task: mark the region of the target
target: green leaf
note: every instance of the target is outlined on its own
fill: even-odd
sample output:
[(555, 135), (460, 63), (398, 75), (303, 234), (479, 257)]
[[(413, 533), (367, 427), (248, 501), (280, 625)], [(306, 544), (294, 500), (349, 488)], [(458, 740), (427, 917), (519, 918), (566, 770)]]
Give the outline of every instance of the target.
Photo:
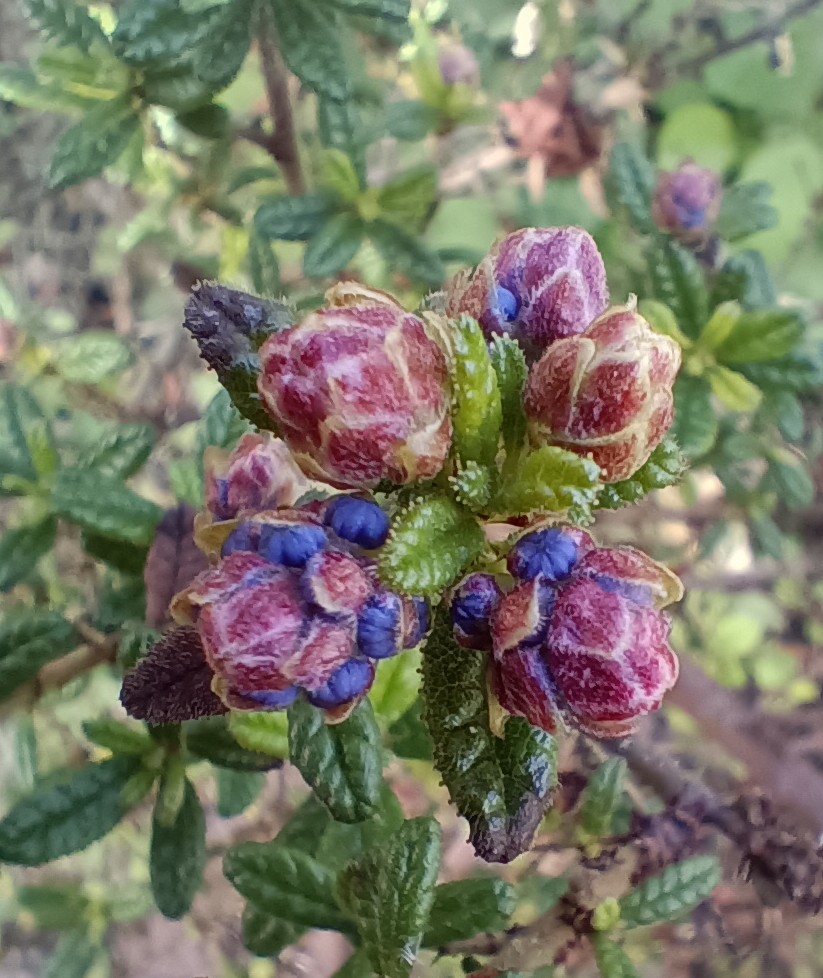
[(256, 232), (266, 240), (276, 239), (294, 241), (307, 241), (320, 231), (335, 212), (334, 202), (326, 194), (310, 194), (312, 195), (270, 197), (263, 201), (255, 214), (254, 225)]
[(52, 504), (57, 515), (92, 532), (130, 543), (138, 544), (150, 542), (157, 524), (162, 517), (164, 511), (154, 503), (136, 494), (117, 478), (86, 469), (66, 468), (57, 473), (52, 492)]
[(286, 712), (264, 712), (232, 711), (227, 718), (228, 730), (238, 743), (247, 750), (277, 758), (284, 759), (288, 757), (289, 750), (288, 737), (288, 720)]
[(608, 758), (591, 776), (584, 792), (580, 815), (580, 825), (588, 835), (596, 839), (610, 834), (616, 809), (622, 795), (627, 762), (622, 758)]
[(217, 716), (188, 722), (184, 725), (185, 743), (189, 752), (197, 757), (211, 762), (219, 767), (245, 772), (266, 771), (280, 766), (280, 761), (269, 754), (245, 748), (240, 745), (229, 730), (225, 716)]
[(319, 95), (317, 102), (317, 121), (320, 138), (324, 146), (341, 150), (353, 163), (360, 185), (365, 185), (365, 163), (362, 114), (359, 107), (354, 101), (337, 102)]
[(698, 343), (701, 348), (712, 351), (721, 345), (728, 337), (734, 329), (741, 314), (741, 308), (739, 303), (735, 301), (727, 301), (717, 306), (701, 331), (698, 338)]
[(153, 749), (156, 745), (145, 729), (126, 724), (109, 717), (102, 717), (97, 719), (85, 721), (82, 725), (85, 736), (92, 742), (117, 754), (132, 754), (141, 755)]
[(0, 861), (14, 864), (34, 866), (81, 850), (110, 832), (126, 812), (120, 793), (129, 780), (140, 768), (140, 761), (131, 757), (116, 757), (96, 764), (89, 764), (75, 771), (66, 772), (17, 803), (0, 823)]
[(344, 722), (327, 726), (323, 712), (299, 700), (288, 709), (290, 758), (314, 792), (336, 819), (347, 823), (363, 821), (373, 815), (377, 808), (382, 778), (382, 755), (379, 730), (369, 700), (362, 701)]
[(729, 258), (716, 275), (712, 287), (711, 302), (716, 305), (729, 300), (738, 300), (745, 309), (756, 309), (776, 306), (777, 300), (777, 293), (762, 255), (758, 252), (747, 250)]
[(437, 171), (433, 166), (421, 166), (402, 174), (381, 188), (377, 197), (378, 206), (385, 217), (413, 230), (419, 230), (430, 216), (437, 203), (438, 190)]
[(655, 230), (651, 215), (651, 197), (655, 180), (654, 171), (650, 163), (638, 149), (626, 143), (620, 143), (615, 146), (611, 154), (609, 169), (609, 186), (617, 202), (625, 209), (630, 220), (635, 229), (642, 233), (649, 233)]
[(663, 170), (674, 170), (687, 158), (691, 158), (700, 166), (721, 173), (734, 164), (739, 154), (738, 140), (733, 119), (728, 112), (709, 102), (692, 101), (680, 106), (667, 114), (656, 138), (656, 155), (658, 167)]
[(671, 435), (667, 435), (652, 453), (646, 463), (629, 479), (610, 484), (604, 486), (597, 501), (597, 507), (602, 508), (614, 509), (637, 501), (653, 490), (673, 485), (680, 481), (687, 467), (686, 459), (677, 442)]
[(273, 296), (281, 291), (281, 283), (279, 262), (270, 242), (252, 229), (249, 235), (248, 258), (249, 271), (253, 287), (261, 295)]
[(692, 459), (700, 458), (710, 450), (716, 440), (718, 429), (718, 421), (711, 400), (711, 389), (706, 379), (701, 377), (692, 377), (682, 374), (677, 379), (674, 386), (675, 416), (670, 435), (677, 441), (685, 455)]
[(453, 941), (464, 940), (482, 932), (494, 933), (503, 930), (516, 905), (515, 889), (508, 883), (496, 877), (478, 877), (439, 885), (436, 889), (428, 926), (422, 943), (428, 947), (437, 948)]
[(399, 720), (417, 699), (419, 684), (420, 652), (409, 650), (382, 662), (377, 670), (375, 680), (369, 692), (369, 699), (382, 726), (388, 726)]
[[(0, 591), (6, 592), (33, 573), (38, 562), (54, 546), (56, 531), (56, 524), (53, 518), (48, 517), (40, 522), (5, 531), (0, 539)], [(0, 665), (0, 676), (2, 673), (2, 665)]]
[[(179, 735), (179, 728), (173, 725), (166, 727), (168, 739), (168, 748), (164, 758), (154, 810), (154, 823), (164, 828), (170, 828), (174, 825), (183, 806), (187, 788), (186, 767), (184, 759), (178, 749)], [(157, 729), (152, 731), (157, 737)]]
[(107, 46), (108, 42), (100, 26), (76, 0), (22, 0), (26, 14), (46, 36), (61, 45), (75, 47), (87, 53), (96, 42), (101, 42)]
[(736, 241), (762, 230), (767, 230), (777, 225), (778, 215), (771, 203), (772, 186), (764, 180), (747, 183), (739, 183), (725, 189), (723, 194), (720, 211), (715, 226), (715, 232), (726, 241)]
[(502, 432), (506, 451), (510, 452), (521, 445), (525, 439), (526, 421), (523, 406), (522, 394), (528, 370), (522, 348), (514, 339), (504, 336), (495, 336), (489, 348), (490, 358), (497, 377), (502, 409)]
[(55, 79), (40, 77), (30, 69), (22, 66), (8, 64), (0, 66), (0, 99), (18, 106), (41, 111), (75, 113), (92, 107), (99, 100), (93, 95), (87, 95), (68, 90)]
[(184, 55), (187, 49), (196, 39), (198, 20), (203, 18), (203, 14), (195, 15), (188, 11), (176, 0), (130, 0), (119, 12), (117, 25), (112, 35), (112, 45), (119, 59), (135, 66), (142, 67), (159, 63), (173, 63)]
[(318, 233), (311, 238), (306, 247), (303, 262), (303, 273), (309, 277), (329, 277), (344, 269), (354, 257), (364, 240), (364, 225), (358, 216), (348, 213), (340, 213), (330, 218)]
[(260, 957), (276, 957), (285, 948), (297, 942), (305, 932), (305, 927), (271, 915), (250, 903), (244, 908), (241, 920), (242, 934), (242, 943), (253, 954)]
[(9, 383), (0, 384), (0, 487), (9, 477), (34, 482), (38, 479), (38, 471), (32, 456), (32, 448), (38, 437), (38, 432), (48, 431), (47, 424), (39, 405), (30, 392), (24, 388)]
[(109, 476), (127, 478), (135, 473), (148, 458), (155, 444), (155, 430), (152, 425), (134, 423), (114, 425), (90, 447), (80, 455), (77, 461), (78, 468), (97, 470)]
[(797, 395), (789, 391), (779, 391), (769, 395), (765, 406), (776, 419), (781, 432), (787, 440), (797, 442), (802, 438), (805, 430), (805, 413), (803, 405)]
[(329, 148), (324, 152), (321, 167), (321, 182), (323, 186), (335, 194), (343, 201), (349, 204), (356, 202), (362, 190), (361, 180), (351, 158), (342, 150), (334, 148)]
[(330, 4), (347, 13), (365, 16), (369, 16), (392, 20), (402, 23), (408, 20), (410, 11), (410, 0), (327, 0)]
[(798, 312), (786, 309), (764, 309), (744, 312), (738, 319), (727, 337), (714, 351), (719, 363), (736, 364), (746, 362), (776, 360), (792, 351), (804, 334), (804, 323)]
[(232, 449), (243, 434), (252, 430), (248, 422), (233, 403), (227, 391), (223, 389), (218, 392), (210, 402), (203, 416), (201, 429), (198, 438), (198, 452), (201, 456), (206, 447), (211, 446)]
[(260, 772), (240, 772), (227, 769), (216, 768), (215, 773), (217, 788), (217, 810), (220, 817), (229, 818), (240, 814), (253, 804), (259, 795), (265, 783), (265, 775)]
[(63, 935), (58, 942), (54, 955), (51, 957), (43, 974), (43, 978), (85, 978), (102, 952), (100, 943), (91, 939), (85, 932), (79, 931)]
[(477, 321), (469, 316), (462, 316), (454, 325), (450, 333), (453, 355), (451, 372), (452, 399), (453, 445), (459, 459), (464, 463), (473, 461), (489, 467), (493, 466), (497, 455), (502, 416), (501, 396), (494, 367), (491, 360), (486, 339)]
[(206, 832), (205, 815), (191, 781), (186, 780), (184, 798), (175, 820), (171, 825), (165, 827), (157, 816), (157, 808), (153, 819), (149, 862), (151, 886), (156, 904), (163, 915), (171, 919), (180, 919), (188, 910), (201, 884), (206, 860)]
[(116, 541), (104, 536), (84, 531), (81, 538), (83, 548), (89, 556), (126, 575), (133, 577), (142, 575), (146, 563), (148, 552), (148, 545), (136, 545), (120, 541)]
[(399, 757), (415, 760), (432, 761), (432, 745), (426, 728), (422, 720), (421, 707), (418, 699), (402, 716), (391, 725), (388, 734), (388, 746)]
[(781, 559), (784, 553), (785, 541), (783, 533), (771, 517), (765, 514), (749, 516), (749, 528), (754, 542), (758, 551), (776, 559)]
[(592, 938), (596, 962), (602, 978), (639, 978), (638, 972), (621, 946), (603, 934), (594, 934)]
[(307, 928), (331, 929), (351, 933), (351, 924), (334, 899), (334, 874), (326, 867), (306, 853), (296, 849), (291, 849), (276, 843), (243, 843), (229, 849), (223, 862), (224, 874), (236, 889), (258, 909), (273, 917)]
[(492, 502), (492, 507), (496, 512), (520, 515), (531, 511), (550, 512), (561, 512), (572, 507), (587, 509), (594, 501), (597, 495), (600, 469), (592, 460), (555, 446), (543, 446), (519, 459), (517, 466), (504, 471), (498, 492)]
[(82, 926), (90, 909), (91, 902), (79, 883), (66, 883), (64, 884), (37, 886), (20, 886), (16, 888), (15, 897), (19, 907), (31, 913), (35, 919), (38, 927), (50, 930), (63, 930)]
[(164, 106), (179, 114), (191, 113), (209, 103), (213, 94), (210, 86), (203, 82), (195, 76), (186, 62), (182, 62), (178, 65), (170, 68), (165, 66), (156, 67), (150, 66), (145, 69), (142, 88), (142, 93), (145, 101), (151, 104)]
[(354, 917), (363, 946), (375, 971), (385, 978), (405, 978), (410, 974), (434, 900), (435, 885), (440, 864), (441, 839), (439, 826), (433, 818), (424, 817), (406, 821), (392, 838), (361, 856), (347, 867), (338, 879), (338, 891), (342, 903)]
[(62, 135), (54, 151), (49, 168), (48, 181), (51, 189), (61, 189), (98, 175), (108, 166), (117, 160), (139, 128), (140, 118), (130, 99), (124, 97), (97, 105), (88, 112)]
[(439, 257), (432, 251), (416, 236), (388, 221), (376, 220), (368, 226), (369, 237), (391, 271), (403, 274), (415, 281), (435, 288), (442, 285), (445, 274), (445, 269)]
[(770, 392), (786, 390), (796, 393), (804, 393), (814, 388), (821, 383), (821, 373), (819, 365), (813, 360), (802, 355), (793, 353), (772, 361), (739, 364), (736, 369), (763, 390)]
[(457, 469), (454, 474), (449, 477), (449, 483), (456, 501), (473, 512), (483, 513), (487, 511), (492, 493), (492, 469), (474, 462), (458, 463)]
[(446, 497), (431, 497), (415, 501), (395, 518), (389, 539), (380, 552), (378, 563), (380, 575), (386, 583), (408, 594), (435, 593), (450, 585), (467, 565), (481, 554), (485, 546), (485, 539), (481, 526), (470, 512)]
[(270, 4), (277, 34), (278, 46), (287, 66), (308, 88), (334, 101), (343, 102), (351, 97), (351, 83), (345, 55), (349, 42), (340, 17), (336, 12), (311, 0), (291, 0), (287, 3), (276, 1)]
[(217, 92), (227, 87), (239, 73), (250, 47), (253, 4), (250, 0), (232, 0), (212, 9), (211, 15), (197, 15), (199, 26), (197, 41), (191, 48), (188, 59), (194, 74), (211, 92)]
[(423, 139), (428, 133), (435, 130), (440, 122), (440, 114), (436, 108), (418, 100), (397, 100), (389, 103), (387, 107), (386, 125), (389, 134), (400, 140), (416, 142)]
[(112, 332), (89, 330), (68, 339), (60, 344), (57, 351), (55, 366), (63, 378), (71, 382), (95, 384), (121, 372), (130, 365), (132, 358), (129, 348), (121, 338)]
[(815, 494), (814, 480), (802, 460), (789, 451), (776, 449), (770, 458), (767, 470), (761, 482), (761, 489), (775, 492), (780, 501), (790, 507), (808, 506), (812, 501)]
[(714, 365), (709, 368), (706, 374), (713, 393), (724, 406), (733, 411), (744, 412), (753, 412), (761, 402), (762, 394), (759, 388), (740, 373), (722, 365)]
[(646, 880), (620, 900), (621, 920), (626, 927), (644, 926), (677, 918), (708, 898), (721, 879), (721, 871), (718, 859), (711, 855), (697, 855), (668, 866), (660, 873)]
[(34, 677), (43, 665), (72, 651), (78, 645), (78, 638), (72, 626), (62, 615), (53, 611), (20, 608), (7, 611), (0, 620), (0, 698), (5, 699), (21, 685)]
[(647, 252), (647, 260), (653, 296), (670, 307), (682, 331), (690, 338), (695, 338), (702, 328), (708, 314), (708, 298), (704, 273), (693, 253), (682, 245), (667, 237), (655, 236)]
[(228, 135), (230, 124), (230, 117), (228, 111), (221, 105), (210, 102), (189, 110), (179, 112), (176, 117), (176, 121), (191, 132), (204, 139), (213, 140), (222, 139)]
[(557, 744), (552, 736), (533, 727), (520, 718), (509, 718), (502, 737), (495, 736), (490, 727), (485, 654), (456, 645), (448, 616), (441, 612), (436, 616), (434, 630), (428, 641), (422, 663), (422, 690), (423, 716), (432, 741), (435, 765), (457, 809), (469, 821), (470, 839), (479, 856), (487, 861), (508, 862), (528, 849), (545, 811), (557, 780), (556, 765)]

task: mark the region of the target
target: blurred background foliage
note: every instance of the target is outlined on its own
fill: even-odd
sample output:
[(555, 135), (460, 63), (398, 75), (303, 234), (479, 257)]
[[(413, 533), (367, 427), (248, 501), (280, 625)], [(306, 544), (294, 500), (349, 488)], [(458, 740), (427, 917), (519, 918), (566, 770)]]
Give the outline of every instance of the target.
[[(116, 717), (119, 678), (159, 629), (183, 559), (186, 511), (161, 525), (173, 544), (144, 582), (144, 565), (164, 511), (202, 501), (202, 448), (232, 443), (245, 426), (178, 326), (192, 284), (208, 277), (309, 308), (335, 279), (353, 277), (415, 303), (463, 266), (479, 261), (498, 235), (522, 226), (576, 224), (593, 233), (606, 261), (614, 301), (636, 292), (655, 327), (675, 334), (685, 349), (675, 432), (695, 465), (685, 483), (597, 521), (606, 542), (635, 542), (682, 573), (688, 595), (675, 614), (675, 646), (700, 672), (700, 684), (686, 677), (647, 735), (707, 772), (710, 783), (772, 785), (763, 769), (803, 761), (823, 779), (820, 648), (823, 637), (820, 381), (823, 347), (823, 4), (754, 0), (413, 0), (411, 10), (400, 0), (159, 0), (85, 4), (79, 0), (11, 0), (0, 8), (0, 367), (0, 589), (0, 794), (4, 810), (62, 768), (129, 752), (104, 723)], [(140, 802), (105, 842), (39, 870), (7, 869), (0, 875), (1, 975), (93, 976), (330, 974), (346, 955), (342, 939), (313, 933), (273, 960), (273, 941), (258, 959), (242, 947), (239, 899), (221, 876), (218, 856), (236, 842), (272, 838), (306, 793), (294, 770), (239, 771), (209, 763), (193, 752), (191, 773), (205, 806), (208, 840), (205, 884), (184, 924), (166, 922), (154, 909), (148, 864), (150, 804)], [(782, 931), (764, 929), (765, 912), (734, 873), (693, 925), (714, 936), (694, 947), (681, 922), (628, 939), (640, 975), (815, 975), (823, 962), (823, 942), (816, 924), (787, 914)], [(394, 756), (389, 778), (407, 814), (437, 810), (447, 830), (446, 873), (459, 878), (475, 868), (429, 763), (414, 708), (417, 663), (408, 656), (382, 668), (371, 699)], [(658, 171), (673, 171), (687, 158), (721, 176), (725, 195), (711, 241), (692, 248), (652, 227), (649, 196)], [(539, 851), (503, 871), (517, 891), (512, 921), (528, 920), (561, 896), (564, 850), (621, 830), (582, 805), (571, 828), (550, 814)], [(654, 799), (635, 786), (615, 791), (606, 811), (654, 810)], [(561, 761), (569, 772), (591, 772), (603, 759), (582, 744)], [(460, 958), (428, 956), (422, 974), (463, 975)], [(597, 962), (604, 975), (631, 975), (617, 965), (601, 949)], [(788, 781), (780, 800), (788, 804), (806, 785)], [(568, 963), (574, 974), (594, 973), (591, 959)], [(772, 753), (755, 762), (742, 737)], [(260, 749), (249, 733), (233, 730), (244, 749)]]

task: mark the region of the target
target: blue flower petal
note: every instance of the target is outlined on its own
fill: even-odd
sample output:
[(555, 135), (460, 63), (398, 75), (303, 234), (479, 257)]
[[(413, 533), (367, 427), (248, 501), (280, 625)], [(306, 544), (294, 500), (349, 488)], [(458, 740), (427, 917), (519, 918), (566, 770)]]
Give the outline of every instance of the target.
[(370, 658), (381, 659), (393, 656), (399, 652), (401, 644), (402, 603), (398, 595), (390, 591), (381, 591), (371, 596), (359, 614), (357, 626), (357, 643), (361, 652)]

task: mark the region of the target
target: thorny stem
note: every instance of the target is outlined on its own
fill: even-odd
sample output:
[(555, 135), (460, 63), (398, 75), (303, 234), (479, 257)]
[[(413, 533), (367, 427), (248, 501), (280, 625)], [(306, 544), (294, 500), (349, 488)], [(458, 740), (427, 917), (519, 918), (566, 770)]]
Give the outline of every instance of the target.
[(305, 183), (301, 166), (288, 85), (289, 76), (276, 42), (276, 32), (270, 17), (265, 10), (260, 10), (260, 31), (258, 43), (261, 67), (274, 130), (270, 137), (259, 137), (254, 140), (265, 147), (278, 163), (283, 173), (289, 194), (301, 195), (305, 190)]

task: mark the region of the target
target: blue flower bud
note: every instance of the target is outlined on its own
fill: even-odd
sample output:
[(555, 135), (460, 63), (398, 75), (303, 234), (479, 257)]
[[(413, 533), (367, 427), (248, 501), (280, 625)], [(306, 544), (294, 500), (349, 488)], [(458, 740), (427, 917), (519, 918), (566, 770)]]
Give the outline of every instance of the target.
[(357, 641), (360, 651), (369, 658), (382, 659), (393, 656), (400, 651), (401, 641), (402, 612), (403, 608), (401, 599), (394, 592), (383, 590), (371, 596), (359, 614), (357, 628)]
[(225, 557), (237, 551), (255, 551), (256, 549), (252, 525), (247, 522), (241, 524), (229, 534), (222, 547), (220, 556)]
[(351, 659), (334, 672), (325, 685), (314, 691), (307, 691), (307, 698), (311, 704), (317, 707), (328, 709), (340, 706), (353, 700), (367, 691), (373, 679), (374, 673), (374, 666), (366, 659)]
[(452, 623), (467, 636), (483, 636), (489, 634), (489, 618), (500, 597), (502, 592), (493, 575), (480, 573), (470, 575), (462, 581), (452, 598), (451, 607)]
[(374, 549), (383, 545), (388, 537), (389, 527), (389, 520), (387, 515), (377, 503), (352, 496), (341, 495), (333, 499), (325, 509), (324, 522), (341, 538), (366, 549)]
[(311, 524), (281, 525), (272, 525), (262, 524), (260, 532), (259, 554), (273, 563), (295, 568), (302, 568), (311, 557), (326, 545), (326, 536), (322, 527)]
[(411, 602), (406, 604), (407, 609), (414, 608), (412, 614), (414, 621), (407, 625), (407, 632), (403, 648), (413, 648), (420, 643), (430, 626), (430, 611), (428, 603), (424, 598), (414, 597)]
[(520, 304), (517, 297), (514, 293), (502, 286), (496, 286), (494, 292), (497, 305), (501, 318), (506, 322), (511, 322), (515, 320), (520, 308)]
[(508, 568), (511, 574), (521, 580), (532, 580), (539, 576), (549, 581), (559, 581), (568, 577), (577, 560), (578, 548), (574, 540), (560, 529), (541, 529), (525, 535), (513, 547), (508, 558)]
[(299, 690), (295, 685), (282, 690), (266, 690), (250, 691), (243, 693), (246, 698), (270, 709), (283, 709), (289, 706), (297, 697)]

